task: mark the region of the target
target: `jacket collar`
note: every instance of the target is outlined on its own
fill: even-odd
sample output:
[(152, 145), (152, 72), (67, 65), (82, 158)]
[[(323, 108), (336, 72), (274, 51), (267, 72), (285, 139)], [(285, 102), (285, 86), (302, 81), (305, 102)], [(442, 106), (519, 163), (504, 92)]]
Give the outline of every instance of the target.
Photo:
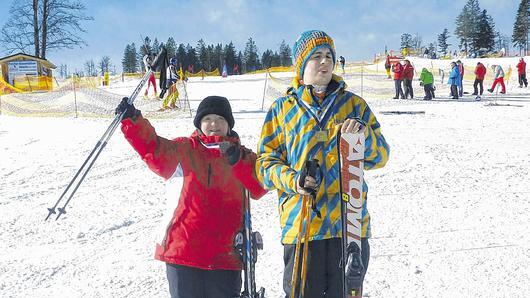
[[(304, 85), (300, 83), (300, 79), (296, 76), (292, 79), (291, 85), (287, 91), (287, 95), (291, 95), (302, 100), (307, 104), (312, 106), (319, 105), (319, 99), (311, 93), (311, 89), (308, 85)], [(341, 77), (333, 74), (330, 82), (327, 89), (324, 101), (330, 95), (340, 91), (344, 91), (347, 86)]]
[(234, 136), (208, 136), (204, 134), (198, 129), (197, 129), (191, 134), (191, 138), (198, 140), (204, 147), (209, 148), (217, 147), (218, 148), (220, 143), (224, 142), (228, 142), (235, 143), (239, 144), (239, 137), (237, 137), (237, 134), (233, 133)]

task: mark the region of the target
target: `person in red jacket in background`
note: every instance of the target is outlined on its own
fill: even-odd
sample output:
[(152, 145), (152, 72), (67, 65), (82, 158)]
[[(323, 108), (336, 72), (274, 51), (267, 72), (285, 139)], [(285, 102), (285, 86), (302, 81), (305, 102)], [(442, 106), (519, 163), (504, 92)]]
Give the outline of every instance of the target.
[(520, 58), (520, 60), (518, 64), (517, 64), (519, 83), (519, 88), (522, 88), (524, 83), (525, 88), (526, 87), (528, 86), (528, 82), (526, 76), (526, 64), (523, 58)]
[(396, 93), (393, 99), (398, 99), (401, 95), (401, 99), (404, 99), (405, 97), (401, 86), (401, 82), (403, 77), (403, 67), (399, 61), (396, 61), (392, 66), (392, 70), (394, 74), (395, 88)]
[[(476, 75), (475, 80), (473, 85), (474, 89), (474, 91), (472, 95), (476, 95), (476, 99), (480, 99), (483, 93), (483, 83), (487, 70), (485, 66), (480, 62), (478, 62), (476, 67), (474, 71), (475, 77)], [(477, 86), (480, 86), (480, 94), (477, 87)]]
[(404, 60), (405, 64), (403, 68), (403, 78), (404, 92), (405, 98), (406, 100), (410, 94), (411, 100), (412, 98), (413, 100), (414, 96), (412, 85), (412, 81), (414, 76), (414, 68), (409, 60)]
[[(120, 126), (125, 137), (151, 170), (164, 179), (182, 179), (182, 189), (175, 189), (179, 194), (172, 198), (177, 208), (168, 208), (171, 218), (156, 246), (155, 258), (166, 263), (166, 269), (171, 298), (222, 297), (239, 297), (241, 290), (241, 263), (240, 258), (233, 245), (236, 234), (242, 229), (245, 188), (249, 191), (253, 198), (258, 198), (267, 193), (257, 181), (254, 170), (256, 154), (240, 145), (239, 137), (233, 130), (234, 120), (229, 102), (226, 98), (218, 96), (208, 96), (200, 103), (193, 123), (196, 129), (190, 137), (181, 137), (171, 140), (158, 136), (154, 128), (125, 97), (116, 109), (116, 114), (125, 113)], [(228, 142), (230, 148), (222, 153), (220, 146), (222, 142)], [(171, 193), (176, 191), (167, 189)]]

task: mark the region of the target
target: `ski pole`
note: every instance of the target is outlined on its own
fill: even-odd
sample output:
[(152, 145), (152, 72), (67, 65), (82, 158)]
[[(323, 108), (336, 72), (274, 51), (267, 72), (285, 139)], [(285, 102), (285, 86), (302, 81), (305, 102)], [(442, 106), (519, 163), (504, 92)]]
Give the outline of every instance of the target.
[[(300, 253), (301, 245), (304, 220), (306, 216), (305, 214), (307, 210), (308, 200), (307, 196), (303, 196), (302, 205), (302, 211), (300, 217), (299, 223), (299, 227), (295, 251), (295, 256), (293, 266), (292, 276), (291, 283), (291, 293), (290, 297), (294, 298), (295, 296), (297, 286), (298, 282), (298, 274), (300, 258)], [(304, 245), (308, 245), (306, 242)]]
[[(305, 288), (307, 273), (307, 260), (309, 244), (309, 239), (311, 224), (311, 214), (310, 210), (312, 207), (308, 203), (306, 207), (306, 212), (304, 238), (304, 245), (302, 257), (301, 276), (300, 293), (300, 297), (304, 297)], [(313, 191), (310, 196), (314, 200), (316, 195)]]
[[(56, 218), (57, 221), (62, 214), (67, 213), (65, 209), (80, 185), (99, 156), (99, 155), (105, 147), (108, 141), (120, 123), (126, 111), (124, 111), (116, 116), (111, 123), (83, 163), (53, 207), (47, 208), (49, 212), (45, 220), (47, 220), (52, 214), (56, 214), (56, 207), (59, 213)], [(153, 70), (149, 69), (145, 74), (140, 82), (132, 93), (128, 100), (128, 104), (132, 104), (147, 81)], [(57, 208), (57, 207), (63, 198), (79, 175), (79, 174), (83, 172), (83, 174), (70, 194), (67, 200), (62, 207)], [(165, 48), (163, 48), (152, 63), (152, 67), (157, 65), (160, 58), (164, 56), (166, 52)], [(86, 170), (85, 167), (90, 159), (91, 160)], [(95, 158), (92, 158), (93, 154)]]

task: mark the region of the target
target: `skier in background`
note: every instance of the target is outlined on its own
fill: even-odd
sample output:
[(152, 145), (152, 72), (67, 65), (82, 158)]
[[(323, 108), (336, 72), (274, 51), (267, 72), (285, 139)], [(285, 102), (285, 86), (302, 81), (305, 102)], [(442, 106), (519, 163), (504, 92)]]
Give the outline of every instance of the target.
[[(164, 87), (162, 90), (160, 94), (160, 99), (164, 99), (164, 96), (167, 91), (172, 85), (178, 81), (179, 77), (177, 73), (176, 65), (178, 60), (174, 57), (172, 57), (169, 62), (169, 65), (167, 66), (164, 78), (165, 82), (164, 84), (160, 84)], [(162, 106), (163, 108), (168, 106), (168, 105), (165, 100)], [(161, 76), (161, 80), (163, 79)], [(177, 96), (178, 98), (178, 93)]]
[(405, 99), (405, 96), (402, 89), (402, 84), (401, 84), (403, 77), (403, 68), (402, 64), (398, 61), (396, 61), (392, 66), (392, 72), (394, 73), (395, 91), (396, 93), (393, 99), (397, 99), (401, 97), (401, 99)]
[(390, 55), (387, 55), (385, 62), (385, 65), (384, 65), (387, 75), (388, 79), (392, 78), (391, 77), (391, 66)]
[(433, 83), (434, 85), (434, 80), (433, 75), (427, 68), (423, 68), (421, 73), (420, 76), (420, 85), (424, 87), (425, 95), (423, 99), (426, 100), (430, 100), (434, 98), (435, 98), (434, 88)]
[(463, 97), (463, 84), (464, 70), (464, 66), (461, 60), (457, 60), (456, 64), (457, 64), (460, 76), (460, 79), (458, 87), (458, 91), (459, 97)]
[[(486, 74), (487, 70), (485, 66), (480, 62), (478, 62), (476, 67), (474, 71), (475, 76), (475, 80), (473, 85), (474, 89), (473, 95), (477, 96), (476, 97), (476, 100), (480, 100), (484, 90), (483, 85), (484, 78)], [(478, 85), (480, 88), (480, 92), (477, 87)]]
[(340, 55), (339, 60), (343, 75), (345, 72), (345, 59), (342, 55), (341, 57)]
[[(154, 89), (154, 98), (155, 96), (156, 98), (157, 94), (156, 80), (154, 72), (156, 70), (153, 70), (153, 71), (149, 77), (148, 81), (148, 85), (146, 88), (144, 96), (148, 98), (148, 94), (149, 88), (152, 85)], [(151, 68), (152, 59), (153, 55), (151, 53), (147, 53), (149, 54), (144, 55), (143, 60), (146, 72), (150, 70)]]
[(160, 93), (161, 100), (168, 89), (169, 91), (166, 98), (162, 103), (162, 108), (158, 111), (162, 111), (166, 109), (172, 109), (176, 108), (176, 103), (179, 97), (179, 92), (177, 88), (177, 81), (182, 78), (177, 73), (177, 58), (172, 57), (169, 61), (169, 64), (166, 71), (166, 77), (165, 75), (166, 80), (165, 89), (162, 89), (162, 93)]
[[(301, 203), (304, 195), (309, 195), (308, 188), (316, 191), (316, 204), (321, 214), (321, 219), (311, 211), (310, 237), (305, 290), (306, 297), (342, 297), (341, 259), (342, 257), (341, 224), (341, 195), (338, 181), (340, 173), (340, 166), (338, 160), (337, 136), (338, 132), (364, 132), (366, 137), (364, 169), (373, 169), (383, 167), (388, 160), (389, 148), (381, 132), (380, 125), (365, 101), (361, 98), (346, 90), (346, 85), (342, 78), (332, 74), (336, 58), (333, 40), (323, 31), (311, 30), (303, 33), (294, 44), (292, 57), (295, 70), (295, 76), (286, 96), (276, 99), (266, 115), (258, 145), (256, 169), (259, 180), (268, 190), (277, 190), (284, 251), (284, 268), (283, 288), (288, 298), (290, 293), (296, 242), (300, 223)], [(362, 259), (364, 266), (361, 279), (357, 281), (361, 287), (369, 259), (370, 216), (366, 208), (366, 191), (363, 191), (362, 232)], [(323, 175), (309, 176), (301, 180), (304, 163), (310, 159), (318, 159)], [(362, 190), (368, 190), (365, 184)]]
[(503, 70), (501, 66), (499, 65), (493, 65), (491, 66), (494, 71), (494, 81), (492, 87), (487, 90), (491, 93), (494, 91), (497, 84), (500, 84), (502, 89), (501, 90), (500, 94), (505, 94), (506, 92), (506, 90), (504, 82), (504, 77), (505, 75)]
[(404, 96), (406, 100), (410, 94), (410, 99), (414, 99), (414, 94), (412, 85), (412, 81), (414, 76), (414, 67), (412, 66), (410, 61), (406, 59), (407, 60), (404, 60), (405, 64), (403, 68), (402, 76), (403, 78), (404, 92)]
[[(180, 137), (171, 140), (158, 136), (153, 126), (125, 97), (116, 109), (116, 114), (126, 113), (120, 125), (124, 136), (152, 171), (168, 181), (169, 206), (168, 210), (169, 219), (161, 230), (155, 253), (155, 258), (166, 263), (166, 270), (171, 298), (197, 298), (240, 297), (242, 281), (241, 276), (242, 265), (238, 255), (233, 246), (234, 238), (242, 228), (243, 220), (243, 203), (246, 188), (255, 200), (267, 193), (257, 181), (254, 171), (256, 155), (241, 145), (237, 133), (233, 131), (234, 120), (229, 102), (226, 98), (217, 96), (208, 96), (200, 103), (193, 123), (196, 129), (190, 137)], [(219, 147), (220, 142), (228, 142), (231, 147), (222, 154)]]
[(519, 88), (522, 88), (524, 83), (525, 88), (526, 87), (528, 86), (528, 82), (526, 76), (526, 64), (524, 60), (524, 58), (520, 58), (520, 60), (517, 65), (518, 73), (519, 84)]
[(460, 86), (461, 77), (459, 71), (458, 66), (456, 62), (451, 62), (451, 69), (448, 80), (448, 85), (450, 85), (450, 87), (452, 99), (459, 99), (458, 86)]

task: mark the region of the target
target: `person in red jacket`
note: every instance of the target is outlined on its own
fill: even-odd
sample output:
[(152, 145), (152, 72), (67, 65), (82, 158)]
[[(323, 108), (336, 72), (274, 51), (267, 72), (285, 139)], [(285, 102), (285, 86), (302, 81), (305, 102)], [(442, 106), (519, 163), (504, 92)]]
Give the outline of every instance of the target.
[(412, 82), (414, 74), (414, 68), (409, 60), (404, 60), (405, 64), (403, 68), (403, 78), (404, 92), (405, 98), (406, 100), (410, 94), (411, 99), (415, 98), (414, 97), (413, 95), (414, 95), (412, 86)]
[(517, 64), (519, 83), (519, 88), (522, 88), (524, 83), (525, 88), (526, 87), (528, 86), (528, 82), (526, 78), (526, 64), (523, 58), (520, 58), (520, 60), (518, 64)]
[(401, 95), (401, 99), (405, 98), (401, 85), (401, 83), (403, 76), (403, 67), (399, 61), (396, 61), (392, 66), (392, 70), (394, 74), (395, 88), (396, 93), (393, 99), (398, 99)]
[[(218, 96), (208, 96), (200, 103), (194, 120), (196, 129), (190, 137), (181, 137), (171, 140), (158, 136), (154, 128), (125, 97), (116, 109), (116, 114), (124, 113), (121, 129), (125, 137), (151, 170), (164, 179), (182, 179), (182, 188), (177, 191), (179, 197), (171, 198), (177, 207), (169, 210), (172, 218), (163, 230), (163, 234), (156, 246), (155, 258), (166, 263), (167, 275), (171, 298), (220, 297), (239, 297), (241, 290), (241, 261), (233, 246), (234, 238), (243, 225), (243, 202), (246, 188), (254, 199), (263, 196), (266, 192), (256, 179), (254, 169), (256, 154), (240, 145), (239, 137), (233, 130), (234, 120), (229, 102), (226, 98)], [(221, 142), (228, 142), (230, 146), (223, 154), (220, 150)]]
[[(473, 85), (474, 89), (473, 95), (477, 96), (476, 99), (480, 99), (483, 93), (483, 83), (487, 70), (485, 66), (480, 62), (478, 62), (476, 67), (474, 71), (474, 73), (476, 77)], [(480, 92), (479, 94), (478, 90), (477, 86), (480, 86)]]

